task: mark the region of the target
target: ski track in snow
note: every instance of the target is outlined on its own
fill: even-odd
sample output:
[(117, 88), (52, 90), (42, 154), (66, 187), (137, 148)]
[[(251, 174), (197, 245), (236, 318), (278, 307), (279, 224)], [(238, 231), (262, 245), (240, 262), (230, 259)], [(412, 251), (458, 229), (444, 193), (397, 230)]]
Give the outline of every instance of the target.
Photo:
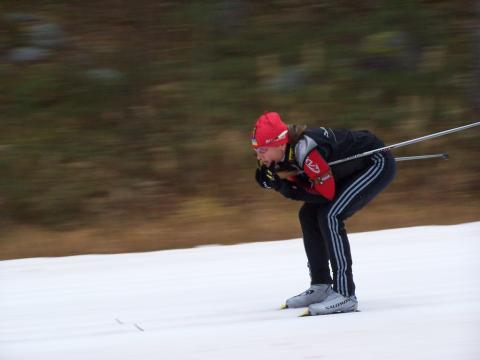
[(277, 310), (285, 299), (306, 290), (309, 281), (302, 239), (131, 254), (81, 256), (0, 261), (0, 360), (41, 359), (55, 360), (114, 359), (336, 359), (435, 359), (480, 360), (480, 222), (448, 226), (429, 226), (387, 230), (350, 235), (360, 312), (334, 315), (298, 318), (303, 309)]

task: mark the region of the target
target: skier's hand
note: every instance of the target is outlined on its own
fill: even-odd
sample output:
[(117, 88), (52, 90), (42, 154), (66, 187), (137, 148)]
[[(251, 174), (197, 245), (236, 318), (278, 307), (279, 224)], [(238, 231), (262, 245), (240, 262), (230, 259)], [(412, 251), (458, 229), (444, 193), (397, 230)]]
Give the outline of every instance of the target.
[(280, 185), (282, 181), (272, 170), (264, 165), (260, 166), (262, 167), (256, 169), (256, 173), (255, 177), (257, 182), (260, 186), (264, 188), (269, 189), (273, 188), (273, 189), (277, 190)]

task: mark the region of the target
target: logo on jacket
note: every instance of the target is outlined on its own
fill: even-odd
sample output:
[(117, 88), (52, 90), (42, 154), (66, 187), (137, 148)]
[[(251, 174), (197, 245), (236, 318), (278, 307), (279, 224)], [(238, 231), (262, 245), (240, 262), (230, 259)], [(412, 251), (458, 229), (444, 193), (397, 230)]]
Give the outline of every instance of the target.
[(305, 164), (312, 172), (317, 174), (320, 173), (320, 169), (318, 165), (319, 164), (314, 163), (311, 159), (307, 157), (305, 161)]
[(323, 135), (327, 138), (329, 138), (329, 134), (327, 129), (324, 127), (320, 127), (320, 129), (323, 129)]

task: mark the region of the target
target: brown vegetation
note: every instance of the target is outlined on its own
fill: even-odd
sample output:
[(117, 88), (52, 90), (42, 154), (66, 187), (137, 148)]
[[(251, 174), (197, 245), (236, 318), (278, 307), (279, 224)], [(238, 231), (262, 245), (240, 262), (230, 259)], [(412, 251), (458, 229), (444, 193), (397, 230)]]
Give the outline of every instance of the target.
[[(369, 128), (389, 144), (478, 120), (479, 64), (474, 32), (478, 20), (470, 2), (399, 0), (380, 4), (376, 2), (236, 1), (175, 2), (146, 0), (135, 1), (53, 1), (5, 0), (0, 7), (0, 258), (157, 250), (214, 243), (231, 243), (300, 237), (296, 214), (299, 204), (259, 188), (253, 181), (255, 162), (249, 146), (250, 129), (256, 117), (266, 109), (280, 112), (287, 122), (330, 127)], [(380, 198), (349, 221), (349, 230), (358, 231), (426, 224), (446, 224), (478, 220), (480, 201), (478, 128), (399, 150), (396, 155), (413, 155), (449, 151), (452, 160), (429, 160), (400, 163), (396, 181)], [(42, 60), (18, 62), (9, 56), (18, 48), (43, 46), (41, 41), (52, 40), (55, 34), (60, 45), (47, 49)], [(39, 32), (38, 24), (54, 24), (46, 34)]]

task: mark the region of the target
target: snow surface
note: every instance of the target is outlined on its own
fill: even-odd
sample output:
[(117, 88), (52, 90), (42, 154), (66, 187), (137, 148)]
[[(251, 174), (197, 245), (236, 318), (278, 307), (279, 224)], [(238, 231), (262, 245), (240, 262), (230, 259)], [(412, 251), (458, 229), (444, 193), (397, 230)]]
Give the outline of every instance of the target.
[(480, 359), (480, 221), (461, 225), (416, 227), (354, 234), (350, 235), (354, 264), (354, 273), (361, 312), (301, 318), (297, 317), (304, 309), (277, 310), (286, 298), (305, 290), (309, 286), (302, 240), (294, 240), (130, 254), (25, 259), (0, 262), (0, 360), (35, 359), (61, 360), (110, 359), (120, 360), (131, 359), (372, 359)]

